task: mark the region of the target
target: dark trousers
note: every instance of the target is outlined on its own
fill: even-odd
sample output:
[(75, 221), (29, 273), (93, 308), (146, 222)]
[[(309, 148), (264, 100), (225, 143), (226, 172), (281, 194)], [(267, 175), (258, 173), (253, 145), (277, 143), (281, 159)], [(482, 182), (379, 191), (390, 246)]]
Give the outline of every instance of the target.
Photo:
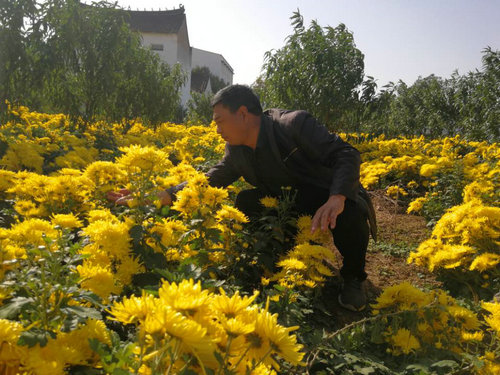
[[(344, 279), (349, 279), (356, 278), (360, 280), (365, 280), (367, 276), (365, 272), (365, 260), (369, 237), (369, 228), (367, 220), (368, 213), (358, 204), (350, 199), (346, 199), (344, 210), (337, 218), (335, 227), (332, 231), (334, 243), (341, 254), (343, 258), (343, 265), (340, 272)], [(325, 189), (312, 186), (305, 186), (297, 189), (294, 211), (298, 215), (307, 215), (314, 216), (318, 208), (324, 204), (329, 199), (329, 191)], [(242, 190), (237, 196), (235, 206), (252, 220), (252, 218), (258, 217), (262, 214), (263, 208), (259, 201), (265, 194), (259, 189)]]

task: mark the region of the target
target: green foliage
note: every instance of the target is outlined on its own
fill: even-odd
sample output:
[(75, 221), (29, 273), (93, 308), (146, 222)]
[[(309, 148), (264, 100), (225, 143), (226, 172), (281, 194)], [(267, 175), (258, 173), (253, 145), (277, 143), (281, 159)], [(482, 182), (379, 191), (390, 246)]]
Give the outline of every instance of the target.
[(314, 20), (306, 30), (301, 14), (297, 10), (291, 18), (294, 32), (287, 39), (285, 46), (278, 50), (266, 52), (262, 75), (256, 89), (259, 93), (264, 104), (268, 106), (307, 110), (328, 126), (337, 126), (344, 112), (352, 108), (355, 102), (357, 87), (362, 83), (364, 66), (363, 55), (355, 46), (353, 35), (343, 23), (334, 28), (330, 26), (323, 28)]
[(434, 226), (447, 210), (462, 203), (463, 201), (463, 191), (467, 181), (464, 175), (464, 167), (463, 162), (459, 160), (449, 171), (439, 173), (429, 188), (428, 198), (423, 205), (421, 214), (428, 220), (428, 226)]
[(209, 125), (212, 120), (212, 109), (211, 100), (213, 95), (191, 91), (191, 97), (187, 103), (187, 114), (186, 118), (188, 122), (195, 124)]
[(201, 66), (196, 66), (191, 71), (192, 75), (199, 75), (210, 81), (211, 90), (214, 95), (217, 92), (221, 89), (227, 86), (229, 83), (226, 82), (221, 78), (211, 73), (208, 67), (204, 66), (200, 67)]
[(13, 269), (6, 272), (5, 276), (0, 283), (0, 289), (9, 291), (11, 298), (3, 302), (0, 308), (0, 319), (7, 319), (16, 320), (31, 328), (24, 331), (20, 338), (20, 344), (31, 346), (38, 344), (44, 346), (50, 337), (54, 339), (59, 331), (68, 332), (75, 329), (89, 318), (100, 320), (102, 316), (98, 308), (102, 307), (99, 302), (99, 298), (92, 293), (79, 288), (80, 277), (76, 269), (82, 260), (82, 255), (78, 254), (81, 244), (78, 242), (72, 243), (75, 239), (75, 235), (64, 229), (60, 238), (54, 240), (44, 237), (45, 246), (26, 246), (26, 258), (11, 261)]
[(500, 140), (500, 105), (498, 99), (500, 95), (500, 51), (488, 47), (483, 50), (483, 71), (470, 72), (465, 75), (460, 75), (456, 72), (446, 79), (432, 75), (424, 78), (420, 77), (410, 86), (402, 81), (387, 84), (377, 94), (375, 80), (368, 76), (355, 106), (343, 113), (343, 123), (345, 131), (359, 131), (392, 136), (403, 135), (425, 135), (433, 138), (460, 134), (469, 139), (478, 141), (487, 140), (491, 142)]
[(183, 74), (178, 66), (171, 68), (152, 52), (141, 47), (139, 35), (130, 31), (126, 12), (115, 8), (115, 4), (103, 1), (90, 6), (83, 5), (77, 0), (51, 0), (44, 2), (37, 0), (16, 1), (6, 0), (6, 8), (0, 12), (0, 41), (1, 47), (0, 101), (3, 106), (6, 99), (12, 102), (27, 105), (36, 110), (68, 113), (74, 118), (81, 118), (85, 121), (100, 119), (115, 121), (141, 116), (147, 121), (155, 123), (174, 119), (179, 105), (179, 90), (184, 80)]
[(375, 77), (363, 77), (364, 66), (362, 53), (356, 48), (352, 34), (342, 23), (335, 28), (329, 27), (322, 28), (315, 20), (308, 29), (303, 26), (303, 18), (297, 10), (292, 17), (293, 33), (288, 37), (285, 45), (280, 49), (266, 52), (262, 75), (257, 78), (253, 87), (260, 97), (264, 107), (277, 107), (307, 110), (332, 129), (345, 131), (366, 132), (396, 136), (425, 135), (431, 137), (461, 135), (472, 140), (499, 141), (500, 134), (500, 51), (488, 47), (483, 50), (483, 69), (463, 75), (454, 72), (449, 79), (432, 75), (423, 78), (419, 77), (411, 86), (400, 80), (397, 84), (390, 82), (378, 90)]

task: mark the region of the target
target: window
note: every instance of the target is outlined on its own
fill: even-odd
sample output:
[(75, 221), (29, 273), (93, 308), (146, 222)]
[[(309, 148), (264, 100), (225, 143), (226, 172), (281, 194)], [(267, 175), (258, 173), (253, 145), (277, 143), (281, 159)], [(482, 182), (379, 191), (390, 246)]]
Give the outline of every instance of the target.
[(151, 50), (156, 51), (163, 51), (164, 49), (164, 48), (163, 44), (151, 44)]

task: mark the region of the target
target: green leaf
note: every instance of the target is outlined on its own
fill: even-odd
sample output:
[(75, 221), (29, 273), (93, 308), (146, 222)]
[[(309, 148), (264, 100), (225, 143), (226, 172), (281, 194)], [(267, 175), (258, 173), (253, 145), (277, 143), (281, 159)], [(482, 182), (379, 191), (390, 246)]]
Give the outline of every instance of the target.
[(43, 348), (47, 343), (49, 338), (55, 338), (56, 334), (48, 331), (36, 329), (31, 330), (22, 332), (18, 341), (17, 344), (21, 346), (26, 345), (24, 346), (32, 347), (38, 344)]
[(458, 367), (459, 364), (455, 361), (451, 360), (443, 360), (432, 364), (431, 367), (432, 368), (454, 368)]
[(114, 369), (112, 373), (114, 375), (129, 375), (132, 374), (128, 371), (124, 369)]
[(129, 234), (132, 239), (134, 243), (134, 245), (138, 243), (142, 240), (143, 232), (143, 227), (140, 225), (135, 225), (129, 230)]
[(214, 351), (214, 355), (218, 363), (222, 366), (224, 365), (224, 360), (222, 356), (218, 351)]
[(70, 316), (74, 315), (75, 316), (85, 319), (91, 318), (93, 319), (99, 320), (103, 319), (101, 313), (97, 310), (93, 308), (81, 306), (68, 306), (61, 309), (62, 312)]
[(14, 319), (19, 315), (21, 311), (33, 303), (33, 299), (24, 297), (15, 297), (7, 303), (0, 307), (0, 319)]

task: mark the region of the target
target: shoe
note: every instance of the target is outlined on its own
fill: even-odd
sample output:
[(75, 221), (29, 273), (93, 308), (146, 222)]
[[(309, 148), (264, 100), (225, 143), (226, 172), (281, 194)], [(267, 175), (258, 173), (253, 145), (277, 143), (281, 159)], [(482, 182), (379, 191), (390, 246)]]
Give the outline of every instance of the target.
[(365, 289), (365, 281), (361, 281), (357, 279), (346, 279), (343, 283), (341, 290), (338, 296), (338, 300), (340, 305), (345, 308), (352, 311), (358, 312), (363, 310), (366, 308), (367, 300)]

